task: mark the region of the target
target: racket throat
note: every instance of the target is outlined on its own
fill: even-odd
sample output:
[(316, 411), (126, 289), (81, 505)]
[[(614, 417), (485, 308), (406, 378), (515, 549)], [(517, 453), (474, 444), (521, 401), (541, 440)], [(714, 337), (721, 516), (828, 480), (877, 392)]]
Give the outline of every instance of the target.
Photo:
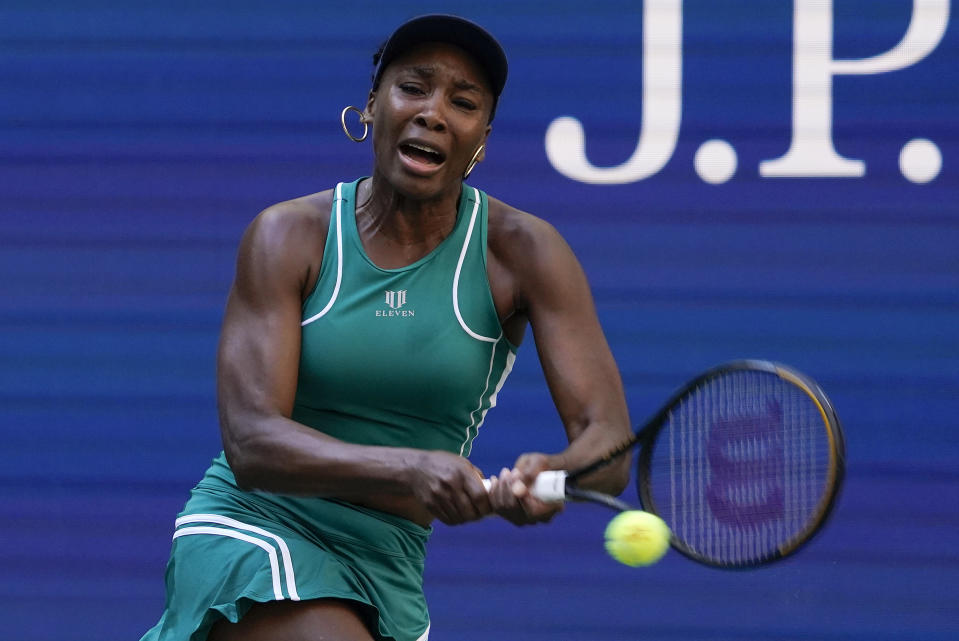
[(566, 491), (566, 498), (575, 501), (583, 501), (595, 503), (606, 506), (616, 511), (630, 511), (636, 509), (629, 504), (619, 499), (596, 491), (567, 486)]

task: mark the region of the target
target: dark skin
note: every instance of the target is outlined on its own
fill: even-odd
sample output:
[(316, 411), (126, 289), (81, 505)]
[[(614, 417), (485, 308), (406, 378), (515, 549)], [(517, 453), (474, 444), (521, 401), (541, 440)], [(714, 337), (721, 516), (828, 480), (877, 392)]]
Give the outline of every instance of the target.
[[(291, 420), (299, 360), (301, 305), (318, 278), (329, 224), (333, 190), (274, 205), (257, 217), (244, 236), (239, 252), (236, 277), (227, 305), (218, 358), (218, 388), (222, 435), (226, 454), (240, 487), (279, 493), (335, 497), (402, 516), (423, 526), (436, 519), (448, 524), (467, 523), (495, 513), (518, 525), (549, 521), (563, 506), (543, 503), (527, 491), (539, 471), (577, 468), (628, 437), (629, 424), (620, 376), (597, 319), (588, 283), (572, 251), (551, 225), (490, 197), (488, 225), (488, 276), (495, 305), (505, 336), (519, 345), (529, 324), (550, 390), (570, 444), (559, 453), (525, 453), (496, 476), (489, 492), (482, 485), (483, 474), (464, 458), (448, 452), (354, 445)], [(492, 131), (488, 121), (493, 98), (483, 73), (470, 56), (452, 45), (433, 43), (418, 46), (390, 64), (367, 103), (363, 119), (371, 124), (375, 164), (372, 176), (358, 187), (356, 215), (361, 241), (371, 261), (386, 269), (408, 265), (431, 252), (453, 229), (465, 168)], [(359, 622), (349, 603), (322, 599), (279, 609), (274, 603), (253, 606), (257, 615), (234, 625), (218, 624), (211, 639), (247, 639), (243, 631), (261, 617), (271, 616), (270, 628), (277, 639), (318, 639), (316, 616), (342, 629), (345, 621)], [(626, 458), (586, 479), (586, 486), (617, 495), (627, 484), (629, 462)], [(369, 639), (359, 633), (336, 638)]]

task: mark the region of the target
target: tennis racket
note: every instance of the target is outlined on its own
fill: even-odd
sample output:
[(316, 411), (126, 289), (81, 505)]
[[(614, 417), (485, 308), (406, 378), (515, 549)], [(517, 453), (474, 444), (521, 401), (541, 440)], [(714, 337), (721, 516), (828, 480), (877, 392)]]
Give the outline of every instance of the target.
[(543, 501), (591, 501), (621, 511), (635, 509), (619, 498), (577, 487), (577, 481), (639, 445), (637, 488), (642, 507), (663, 519), (671, 529), (671, 546), (690, 559), (710, 566), (732, 569), (759, 566), (792, 555), (823, 527), (835, 502), (844, 474), (844, 441), (838, 417), (824, 392), (812, 379), (787, 366), (766, 361), (746, 360), (727, 363), (706, 371), (679, 389), (669, 401), (627, 440), (592, 463), (576, 470), (542, 472), (530, 491)]

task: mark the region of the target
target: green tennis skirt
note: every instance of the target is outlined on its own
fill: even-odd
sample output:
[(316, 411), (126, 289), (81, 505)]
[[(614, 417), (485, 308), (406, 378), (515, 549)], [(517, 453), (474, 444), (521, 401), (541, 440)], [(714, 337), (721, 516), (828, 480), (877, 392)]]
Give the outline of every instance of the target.
[(403, 518), (335, 500), (248, 493), (209, 475), (197, 486), (176, 522), (171, 553), (166, 572), (166, 606), (161, 619), (140, 641), (205, 641), (212, 625), (220, 619), (238, 622), (255, 602), (328, 598), (347, 599), (357, 603), (374, 638), (401, 641), (426, 641), (429, 633), (429, 618), (422, 587), (425, 547), (431, 531)]

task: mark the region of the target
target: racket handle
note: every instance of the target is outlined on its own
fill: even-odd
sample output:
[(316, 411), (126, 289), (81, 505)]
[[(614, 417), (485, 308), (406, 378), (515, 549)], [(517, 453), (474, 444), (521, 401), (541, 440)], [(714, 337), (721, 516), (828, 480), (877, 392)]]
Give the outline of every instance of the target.
[[(539, 473), (530, 489), (531, 494), (538, 499), (544, 502), (560, 502), (565, 500), (565, 483), (567, 475), (567, 471), (551, 470)], [(492, 483), (490, 479), (483, 479), (483, 484), (488, 492)]]

